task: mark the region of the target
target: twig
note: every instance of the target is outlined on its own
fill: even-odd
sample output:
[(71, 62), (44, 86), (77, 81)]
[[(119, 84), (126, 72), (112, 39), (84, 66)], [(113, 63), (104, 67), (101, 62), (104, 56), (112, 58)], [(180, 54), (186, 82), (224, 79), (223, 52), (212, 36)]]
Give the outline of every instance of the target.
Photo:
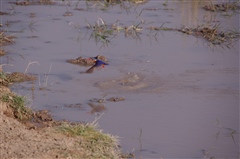
[(93, 122), (91, 122), (92, 125), (96, 125), (97, 121), (103, 116), (104, 112), (97, 117), (95, 119)]
[(37, 61), (33, 61), (32, 63), (30, 60), (25, 70), (24, 74), (26, 74), (28, 69), (30, 65), (35, 63), (38, 64), (39, 67), (39, 62)]
[(46, 77), (45, 83), (45, 87), (47, 87), (48, 78), (51, 71), (52, 65), (52, 63), (49, 68), (48, 73)]

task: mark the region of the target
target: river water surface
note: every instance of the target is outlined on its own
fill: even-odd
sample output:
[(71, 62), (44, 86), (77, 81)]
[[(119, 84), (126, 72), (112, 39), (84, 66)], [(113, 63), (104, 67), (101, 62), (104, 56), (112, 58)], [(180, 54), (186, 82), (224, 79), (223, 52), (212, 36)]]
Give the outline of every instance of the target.
[[(12, 88), (15, 92), (28, 98), (30, 106), (35, 110), (48, 109), (55, 119), (64, 119), (72, 121), (81, 121), (92, 122), (100, 115), (104, 113), (98, 120), (99, 128), (108, 133), (119, 136), (123, 152), (134, 152), (137, 158), (201, 158), (205, 157), (224, 158), (239, 158), (239, 134), (234, 131), (239, 132), (239, 42), (229, 48), (212, 45), (204, 39), (174, 31), (151, 31), (149, 27), (166, 27), (171, 28), (196, 27), (207, 23), (220, 24), (221, 29), (228, 29), (239, 28), (239, 14), (229, 15), (222, 15), (228, 13), (214, 13), (205, 11), (202, 7), (210, 1), (157, 1), (151, 0), (146, 3), (138, 5), (127, 3), (123, 6), (118, 4), (105, 7), (98, 3), (87, 3), (83, 1), (77, 1), (57, 2), (53, 5), (34, 5), (24, 6), (16, 5), (7, 1), (1, 1), (1, 7), (3, 11), (11, 13), (11, 15), (1, 16), (2, 24), (8, 24), (5, 30), (17, 37), (15, 44), (4, 48), (9, 52), (1, 58), (1, 64), (10, 64), (2, 66), (6, 72), (26, 71), (39, 77), (37, 81), (14, 84)], [(125, 35), (123, 31), (115, 32), (115, 36), (109, 38), (110, 43), (97, 42), (91, 36), (92, 30), (87, 28), (88, 24), (94, 25), (98, 23), (102, 24), (102, 20), (108, 25), (116, 24), (125, 27), (138, 24), (143, 29), (136, 35)], [(92, 74), (79, 73), (89, 68), (75, 65), (66, 62), (67, 59), (74, 59), (80, 56), (91, 57), (101, 54), (105, 56), (110, 64), (101, 70), (97, 70)], [(104, 111), (95, 111), (87, 104), (94, 98), (103, 99)], [(113, 102), (104, 100), (113, 97), (124, 97), (125, 101)], [(30, 61), (34, 63), (26, 69)], [(70, 11), (72, 16), (66, 16)]]

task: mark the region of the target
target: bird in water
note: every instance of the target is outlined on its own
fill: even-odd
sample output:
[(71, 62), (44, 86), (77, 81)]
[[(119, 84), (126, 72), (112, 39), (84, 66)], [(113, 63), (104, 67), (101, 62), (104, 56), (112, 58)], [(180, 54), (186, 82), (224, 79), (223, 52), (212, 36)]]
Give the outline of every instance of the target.
[(109, 65), (109, 64), (101, 60), (100, 61), (97, 57), (99, 56), (95, 57), (92, 58), (95, 60), (95, 64), (84, 73), (93, 73), (95, 69), (99, 68), (103, 68), (106, 66), (104, 65)]

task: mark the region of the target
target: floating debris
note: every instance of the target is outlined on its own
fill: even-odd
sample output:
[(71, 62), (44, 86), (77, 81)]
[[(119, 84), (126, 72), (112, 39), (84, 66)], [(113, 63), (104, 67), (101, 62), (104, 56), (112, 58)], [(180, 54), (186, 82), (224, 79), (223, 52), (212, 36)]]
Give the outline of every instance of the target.
[(32, 18), (36, 17), (36, 14), (35, 13), (31, 13), (30, 12), (29, 17)]
[(101, 112), (106, 110), (106, 107), (105, 106), (101, 104), (97, 105), (93, 103), (88, 103), (88, 105), (92, 108), (90, 112), (92, 114)]
[(19, 1), (14, 4), (19, 5), (21, 5), (26, 6), (30, 4), (30, 2), (26, 1)]
[(109, 101), (116, 102), (123, 101), (126, 99), (124, 97), (112, 97), (106, 100)]
[(71, 12), (66, 12), (62, 15), (65, 16), (73, 16), (73, 13)]
[(6, 52), (2, 49), (0, 49), (0, 56), (2, 56), (6, 54)]
[(35, 0), (31, 1), (27, 1), (29, 0), (25, 1), (18, 1), (14, 3), (17, 5), (25, 6), (32, 5), (51, 5), (56, 3), (52, 0), (39, 0), (33, 1)]
[(99, 99), (98, 98), (97, 98), (90, 99), (90, 103), (91, 102), (103, 103), (107, 101), (103, 98)]
[(64, 107), (73, 108), (82, 108), (82, 104), (81, 103), (77, 103), (75, 104), (65, 104)]
[(9, 15), (9, 13), (0, 11), (0, 15)]
[(148, 2), (150, 0), (128, 0), (129, 2), (137, 4), (143, 4)]
[(161, 27), (156, 27), (152, 26), (147, 29), (151, 30), (158, 31), (164, 30), (162, 31), (176, 31), (177, 29), (165, 27), (159, 26)]
[(213, 44), (218, 45), (224, 44), (228, 45), (232, 43), (235, 40), (239, 40), (240, 36), (240, 33), (236, 31), (230, 31), (232, 30), (226, 31), (219, 31), (219, 27), (218, 26), (214, 26), (212, 27), (207, 27), (189, 28), (185, 28), (177, 30), (179, 31), (186, 34), (193, 35), (197, 37), (202, 37)]
[(143, 4), (149, 1), (150, 0), (97, 0), (99, 1), (93, 0), (87, 0), (88, 2), (92, 2), (91, 1), (96, 3), (105, 2), (103, 3), (116, 4), (122, 4), (124, 2), (129, 2), (135, 4)]
[(203, 7), (206, 11), (217, 12), (225, 12), (230, 10), (235, 11), (240, 9), (240, 7), (236, 4), (240, 1), (233, 3), (227, 3), (217, 4), (213, 4), (207, 5)]
[(112, 98), (108, 98), (106, 101), (105, 98), (99, 98), (101, 99), (97, 98), (94, 98), (90, 100), (90, 102), (103, 103), (107, 102), (105, 101), (116, 102), (123, 101), (126, 99), (123, 97), (110, 97)]

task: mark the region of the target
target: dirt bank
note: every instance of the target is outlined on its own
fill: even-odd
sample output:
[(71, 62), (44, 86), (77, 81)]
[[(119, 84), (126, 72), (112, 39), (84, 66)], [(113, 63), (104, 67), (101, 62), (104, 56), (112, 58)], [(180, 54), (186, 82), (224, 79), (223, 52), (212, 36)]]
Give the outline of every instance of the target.
[(109, 134), (105, 134), (96, 129), (96, 123), (89, 123), (85, 124), (81, 123), (71, 123), (60, 121), (54, 121), (48, 113), (47, 111), (43, 111), (35, 112), (26, 107), (26, 110), (21, 107), (22, 103), (21, 102), (23, 97), (17, 95), (10, 91), (8, 87), (0, 85), (0, 159), (15, 158), (120, 158), (120, 156), (117, 139)]

